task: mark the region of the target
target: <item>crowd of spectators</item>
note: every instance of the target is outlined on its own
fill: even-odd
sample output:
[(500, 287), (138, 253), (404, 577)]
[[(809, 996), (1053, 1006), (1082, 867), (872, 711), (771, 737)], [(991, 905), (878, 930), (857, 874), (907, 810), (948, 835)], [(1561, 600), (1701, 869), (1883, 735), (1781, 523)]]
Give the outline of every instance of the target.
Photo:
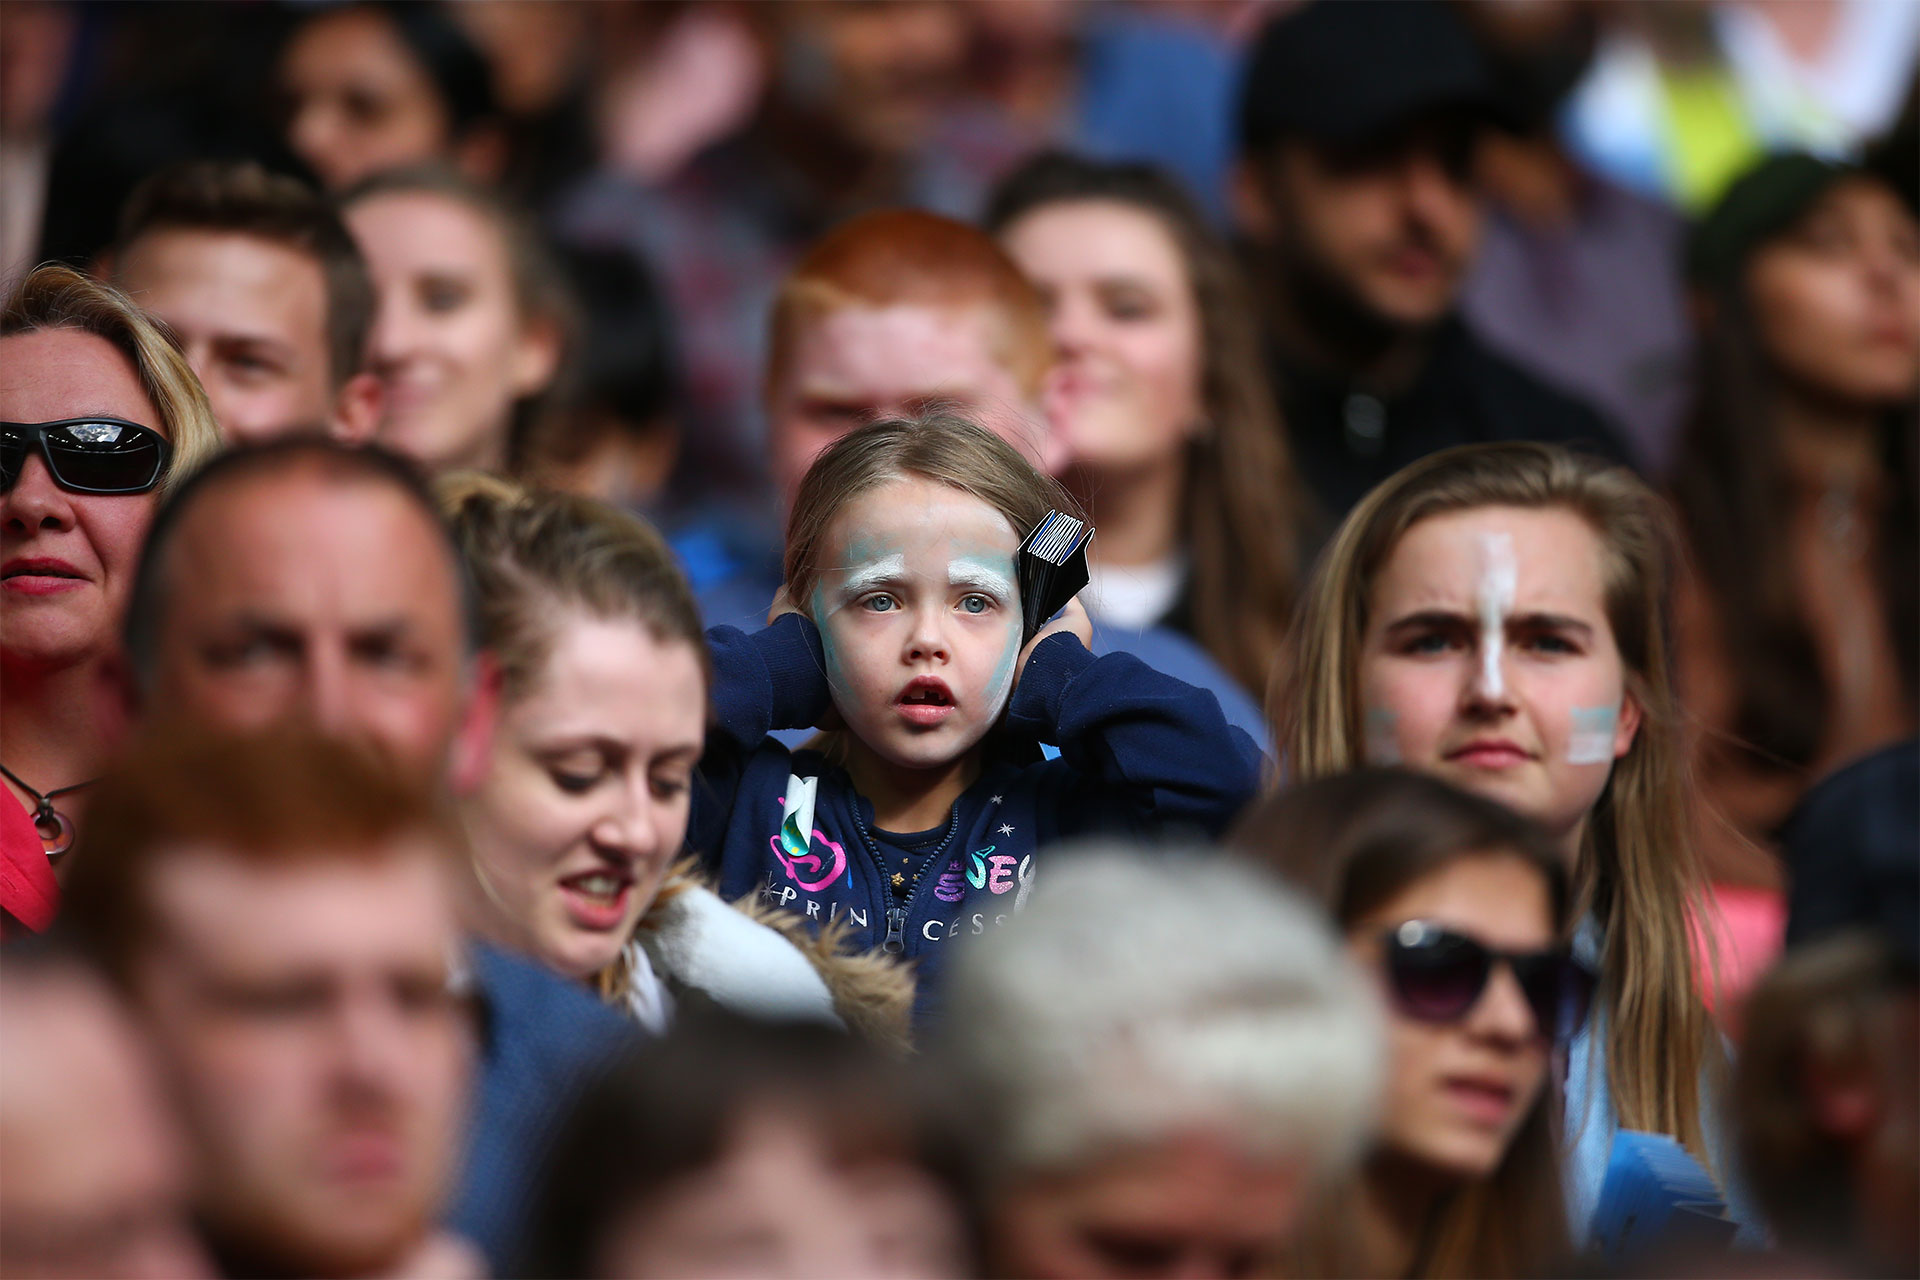
[(1914, 1274), (1920, 1265), (1920, 5), (1908, 0), (171, 0), (5, 0), (0, 41), (0, 1276), (1286, 1276)]

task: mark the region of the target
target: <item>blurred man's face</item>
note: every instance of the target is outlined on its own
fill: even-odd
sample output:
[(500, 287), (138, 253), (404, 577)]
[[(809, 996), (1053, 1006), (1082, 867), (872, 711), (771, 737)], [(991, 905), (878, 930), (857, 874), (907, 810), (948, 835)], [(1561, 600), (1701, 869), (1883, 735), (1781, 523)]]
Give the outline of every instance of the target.
[(1337, 148), (1295, 140), (1279, 142), (1262, 161), (1280, 255), (1380, 322), (1394, 328), (1420, 328), (1438, 321), (1452, 308), (1478, 243), (1483, 209), (1469, 178), (1474, 132), (1468, 121), (1445, 118), (1422, 123), (1394, 138), (1360, 147)]
[(1304, 1181), (1298, 1162), (1248, 1156), (1230, 1134), (1196, 1132), (1109, 1154), (1070, 1171), (1032, 1176), (1011, 1184), (989, 1211), (988, 1230), (991, 1274), (1042, 1278), (1163, 1276), (1232, 1278), (1273, 1273), (1292, 1234)]
[(905, 154), (926, 141), (939, 114), (952, 98), (966, 50), (967, 34), (960, 11), (948, 0), (812, 0), (774, 7), (783, 21), (783, 83), (789, 95), (825, 107), (849, 139), (880, 154)]
[(148, 1050), (99, 982), (75, 972), (7, 978), (0, 993), (0, 1168), (8, 1171), (0, 1186), (0, 1275), (66, 1277), (183, 1277), (212, 1275), (211, 1265), (187, 1225), (187, 1168), (179, 1135), (154, 1080)]
[(274, 1269), (346, 1276), (392, 1265), (428, 1235), (450, 1173), (472, 1049), (471, 1027), (447, 982), (458, 941), (446, 855), (421, 836), (362, 856), (315, 856), (290, 865), (256, 866), (219, 849), (181, 849), (154, 864), (148, 894), (160, 928), (151, 946), (135, 958), (134, 987), (196, 1140), (197, 1209), (213, 1237), (234, 1257)]
[(287, 718), (305, 719), (327, 733), (369, 740), (398, 765), (428, 777), (450, 771), (457, 788), (484, 762), (485, 711), (469, 693), (458, 586), (450, 552), (423, 512), (402, 492), (375, 482), (331, 480), (302, 470), (243, 479), (205, 493), (182, 518), (161, 569), (165, 585), (148, 696), (151, 712), (244, 731)]
[(995, 350), (993, 319), (984, 307), (905, 304), (883, 307), (849, 306), (818, 315), (798, 325), (788, 363), (771, 388), (770, 429), (775, 478), (784, 504), (789, 505), (814, 457), (839, 437), (872, 419), (912, 414), (935, 400), (946, 401), (1014, 445), (1037, 466), (1047, 463), (1048, 437), (1043, 412)]
[(118, 263), (117, 280), (135, 300), (173, 327), (229, 441), (248, 443), (329, 425), (336, 411), (327, 337), (327, 299), (322, 269), (314, 259), (287, 246), (244, 234), (190, 230), (157, 230), (137, 239)]

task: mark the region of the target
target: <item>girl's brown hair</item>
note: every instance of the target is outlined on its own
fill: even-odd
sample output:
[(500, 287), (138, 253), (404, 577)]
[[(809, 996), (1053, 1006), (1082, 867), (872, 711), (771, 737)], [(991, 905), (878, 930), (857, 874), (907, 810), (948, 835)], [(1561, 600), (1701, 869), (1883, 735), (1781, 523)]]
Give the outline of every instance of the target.
[(586, 497), (528, 489), (483, 472), (450, 474), (436, 486), (454, 540), (475, 589), (480, 644), (490, 650), (501, 665), (507, 699), (522, 697), (537, 684), (567, 610), (584, 610), (602, 619), (636, 619), (661, 643), (678, 642), (691, 646), (706, 672), (708, 659), (699, 612), (691, 589), (665, 540), (644, 521)]
[[(1275, 870), (1319, 901), (1344, 931), (1416, 882), (1461, 859), (1489, 856), (1517, 857), (1538, 874), (1548, 890), (1552, 928), (1564, 934), (1572, 905), (1566, 870), (1552, 839), (1537, 825), (1495, 802), (1405, 769), (1368, 769), (1325, 777), (1270, 795), (1243, 816), (1228, 845)], [(1557, 1092), (1549, 1082), (1510, 1144), (1497, 1170), (1487, 1178), (1463, 1185), (1442, 1199), (1424, 1232), (1411, 1276), (1534, 1276), (1563, 1260), (1569, 1244), (1558, 1168), (1559, 1110)], [(1293, 1271), (1303, 1277), (1360, 1274), (1359, 1261), (1345, 1250), (1358, 1228), (1341, 1208), (1349, 1192), (1335, 1191), (1328, 1212), (1318, 1215), (1298, 1239)]]
[(1078, 509), (1060, 484), (1037, 471), (1013, 446), (949, 408), (935, 407), (913, 417), (878, 420), (847, 434), (822, 451), (806, 473), (796, 495), (787, 528), (784, 564), (787, 598), (804, 610), (825, 566), (824, 536), (841, 509), (863, 494), (899, 478), (918, 477), (941, 483), (976, 497), (1003, 516), (1022, 541), (1053, 509), (1078, 516)]
[(128, 361), (162, 421), (158, 424), (173, 450), (160, 490), (163, 497), (222, 448), (222, 441), (210, 403), (168, 326), (140, 309), (121, 291), (60, 264), (45, 264), (29, 272), (8, 296), (0, 321), (0, 337), (38, 331), (68, 329), (95, 335), (112, 344)]
[(1605, 1065), (1612, 1102), (1621, 1127), (1670, 1134), (1707, 1164), (1701, 1117), (1701, 1069), (1719, 1058), (1691, 964), (1690, 919), (1702, 902), (1703, 878), (1689, 840), (1690, 782), (1670, 673), (1666, 613), (1673, 538), (1665, 506), (1629, 471), (1546, 444), (1509, 443), (1462, 446), (1429, 455), (1380, 484), (1350, 513), (1323, 554), (1289, 641), (1286, 668), (1273, 711), (1288, 765), (1297, 779), (1317, 779), (1364, 763), (1359, 666), (1373, 579), (1409, 528), (1433, 515), (1490, 506), (1568, 510), (1585, 520), (1602, 544), (1605, 609), (1642, 722), (1630, 752), (1616, 763), (1587, 825), (1574, 874), (1578, 901), (1596, 917), (1606, 936), (1596, 1005), (1605, 1018)]
[(1062, 202), (1107, 200), (1139, 209), (1158, 222), (1181, 252), (1200, 322), (1202, 428), (1189, 441), (1181, 527), (1191, 565), (1191, 606), (1194, 637), (1243, 686), (1258, 693), (1267, 689), (1294, 608), (1311, 518), (1309, 500), (1295, 473), (1261, 351), (1252, 305), (1231, 254), (1178, 183), (1153, 167), (1135, 164), (1106, 164), (1054, 152), (1037, 157), (1005, 180), (993, 197), (985, 222), (997, 235), (1033, 209)]

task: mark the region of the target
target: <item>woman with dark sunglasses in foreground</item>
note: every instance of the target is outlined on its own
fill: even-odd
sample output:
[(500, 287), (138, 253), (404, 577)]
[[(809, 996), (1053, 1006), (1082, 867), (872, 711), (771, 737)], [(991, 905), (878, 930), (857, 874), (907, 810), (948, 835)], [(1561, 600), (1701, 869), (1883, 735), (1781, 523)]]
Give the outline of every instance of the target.
[(1565, 1258), (1569, 1250), (1557, 1152), (1558, 1104), (1549, 1076), (1552, 1054), (1584, 1017), (1592, 981), (1565, 949), (1570, 895), (1562, 859), (1545, 831), (1497, 803), (1403, 769), (1375, 769), (1328, 777), (1269, 797), (1243, 819), (1234, 846), (1284, 875), (1325, 904), (1356, 959), (1376, 976), (1388, 1013), (1387, 1085), (1375, 1147), (1348, 1184), (1337, 1188), (1300, 1238), (1290, 1272), (1302, 1276), (1537, 1276)]
[(110, 745), (111, 725), (101, 722), (102, 667), (116, 650), (122, 614), (149, 523), (162, 490), (219, 449), (219, 435), (205, 395), (173, 340), (121, 294), (65, 267), (49, 265), (30, 272), (11, 294), (0, 317), (0, 707), (0, 773), (7, 795), (0, 807), (0, 935), (46, 927), (58, 898), (51, 862), (72, 843), (72, 820)]

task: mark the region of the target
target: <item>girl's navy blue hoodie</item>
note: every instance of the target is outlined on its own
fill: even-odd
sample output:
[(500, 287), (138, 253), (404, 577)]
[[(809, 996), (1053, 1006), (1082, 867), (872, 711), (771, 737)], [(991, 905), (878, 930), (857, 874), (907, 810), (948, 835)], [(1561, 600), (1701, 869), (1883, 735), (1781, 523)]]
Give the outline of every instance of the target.
[[(882, 947), (917, 962), (920, 1012), (927, 1011), (946, 943), (1001, 925), (1024, 904), (1035, 874), (1035, 851), (1063, 838), (1092, 833), (1220, 835), (1258, 790), (1260, 750), (1245, 732), (1228, 724), (1214, 695), (1159, 673), (1126, 652), (1093, 657), (1073, 635), (1055, 635), (1035, 648), (1020, 677), (1003, 724), (990, 741), (981, 776), (957, 801), (917, 879), (901, 878), (879, 846), (902, 844), (888, 832), (873, 833), (873, 810), (842, 769), (814, 750), (789, 751), (769, 732), (815, 725), (831, 705), (819, 634), (810, 619), (789, 613), (758, 633), (718, 626), (707, 633), (714, 666), (714, 717), (693, 798), (689, 839), (729, 900), (751, 893), (819, 924), (845, 918), (858, 948)], [(1057, 745), (1060, 758), (1038, 761), (1033, 745)], [(812, 791), (811, 821), (801, 830), (806, 791)]]

